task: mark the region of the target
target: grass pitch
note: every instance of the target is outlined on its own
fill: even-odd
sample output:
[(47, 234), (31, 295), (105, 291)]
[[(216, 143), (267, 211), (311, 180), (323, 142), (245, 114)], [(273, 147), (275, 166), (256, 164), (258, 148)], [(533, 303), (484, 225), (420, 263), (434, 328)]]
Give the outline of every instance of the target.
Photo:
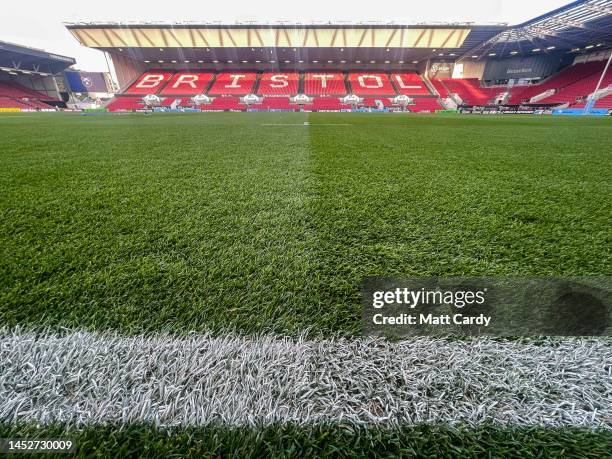
[(49, 114), (0, 117), (0, 321), (8, 326), (116, 329), (124, 333), (160, 331), (264, 332), (295, 335), (305, 332), (319, 336), (358, 334), (360, 324), (359, 285), (364, 276), (467, 275), (610, 275), (610, 222), (612, 195), (612, 120), (605, 118), (411, 116), (364, 114), (223, 114), (111, 115), (86, 116)]

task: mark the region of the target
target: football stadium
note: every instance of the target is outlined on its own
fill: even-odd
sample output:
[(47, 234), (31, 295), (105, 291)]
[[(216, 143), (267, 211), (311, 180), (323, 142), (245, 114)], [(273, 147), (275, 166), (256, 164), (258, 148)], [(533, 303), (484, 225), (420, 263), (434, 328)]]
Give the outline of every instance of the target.
[(68, 22), (60, 25), (71, 41), (103, 58), (106, 72), (81, 71), (77, 59), (23, 44), (0, 40), (0, 453), (89, 457), (612, 457), (612, 68), (612, 0), (578, 0), (518, 24), (458, 22), (161, 22), (139, 21)]

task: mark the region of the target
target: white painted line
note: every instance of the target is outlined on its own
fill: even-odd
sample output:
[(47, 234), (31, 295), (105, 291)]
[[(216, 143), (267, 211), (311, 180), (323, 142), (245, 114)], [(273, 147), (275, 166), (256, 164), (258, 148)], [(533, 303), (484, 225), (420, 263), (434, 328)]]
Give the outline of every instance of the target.
[(473, 426), (489, 422), (502, 425), (580, 426), (612, 428), (612, 342), (608, 340), (557, 340), (546, 345), (481, 339), (470, 342), (422, 339), (392, 343), (384, 340), (362, 339), (313, 340), (266, 337), (217, 337), (190, 335), (181, 339), (165, 335), (145, 337), (123, 337), (119, 335), (75, 332), (62, 336), (0, 329), (0, 422), (73, 423), (80, 425), (107, 423), (153, 423), (164, 426), (221, 423), (228, 425), (267, 425), (275, 423), (347, 422), (389, 425), (425, 423), (460, 423)]

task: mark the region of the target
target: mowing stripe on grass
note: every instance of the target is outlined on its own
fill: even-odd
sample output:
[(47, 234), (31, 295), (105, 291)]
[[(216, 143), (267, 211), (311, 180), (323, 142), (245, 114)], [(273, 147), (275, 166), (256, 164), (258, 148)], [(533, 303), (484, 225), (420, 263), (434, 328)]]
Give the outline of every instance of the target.
[(191, 426), (217, 423), (233, 426), (268, 425), (278, 423), (350, 422), (359, 424), (410, 425), (424, 423), (476, 425), (480, 424), (601, 427), (612, 428), (612, 343), (608, 340), (560, 340), (543, 343), (498, 342), (486, 339), (464, 342), (424, 339), (394, 343), (370, 339), (332, 339), (319, 341), (287, 338), (196, 335), (180, 338), (163, 335), (134, 337), (86, 332), (46, 334), (6, 329), (0, 332), (0, 422), (64, 423), (82, 425), (109, 423), (151, 423), (163, 426)]
[[(34, 117), (27, 123), (4, 123), (6, 135), (0, 135), (0, 278), (0, 324), (7, 326), (106, 329), (111, 328), (134, 334), (163, 330), (177, 332), (238, 330), (245, 333), (264, 332), (296, 335), (310, 326), (318, 332), (323, 321), (328, 330), (335, 317), (318, 300), (316, 261), (312, 248), (318, 243), (309, 223), (310, 158), (307, 129), (270, 129), (263, 136), (260, 122), (286, 120), (302, 123), (308, 119), (306, 114), (221, 114), (198, 116), (57, 117)], [(78, 131), (80, 142), (65, 136)]]

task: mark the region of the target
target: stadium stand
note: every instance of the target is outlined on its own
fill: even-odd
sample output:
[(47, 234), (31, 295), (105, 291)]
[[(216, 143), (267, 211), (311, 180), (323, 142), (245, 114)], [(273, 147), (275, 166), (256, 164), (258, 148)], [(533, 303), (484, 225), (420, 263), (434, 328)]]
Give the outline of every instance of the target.
[(261, 104), (254, 107), (255, 108), (266, 110), (293, 110), (297, 109), (297, 105), (290, 103), (289, 97), (266, 97)]
[(191, 107), (194, 105), (190, 97), (176, 97), (170, 96), (172, 97), (165, 97), (162, 101), (161, 106), (165, 106), (168, 107), (172, 106), (179, 107)]
[(162, 70), (151, 70), (143, 73), (124, 93), (125, 94), (141, 95), (152, 94), (158, 94), (160, 90), (164, 87), (166, 82), (173, 76), (173, 72)]
[(430, 80), (431, 83), (441, 97), (444, 98), (448, 97), (450, 92), (444, 83), (440, 80), (434, 78)]
[[(554, 94), (548, 97), (541, 99), (538, 103), (547, 103), (562, 104), (566, 103), (573, 104), (592, 93), (598, 82), (601, 76), (599, 71), (568, 85), (560, 89)], [(605, 88), (610, 84), (612, 84), (612, 75), (608, 74), (604, 79), (602, 83), (602, 87)]]
[(40, 49), (27, 47), (9, 42), (0, 41), (0, 108), (4, 109), (29, 111), (40, 110), (53, 110), (57, 107), (62, 108), (66, 107), (62, 92), (63, 85), (57, 83), (65, 70), (76, 62), (73, 58), (53, 53)]
[(108, 111), (129, 111), (143, 109), (144, 105), (140, 97), (124, 96), (118, 96), (113, 99), (110, 102), (106, 107)]
[[(390, 100), (397, 94), (422, 99), (411, 104), (413, 111), (428, 110), (444, 107), (450, 110), (466, 105), (517, 105), (532, 101), (548, 108), (563, 105), (579, 107), (592, 90), (610, 52), (608, 11), (595, 8), (590, 3), (605, 3), (611, 0), (580, 0), (515, 26), (504, 25), (448, 24), (448, 28), (425, 24), (400, 26), (390, 23), (373, 27), (351, 24), (296, 24), (289, 27), (270, 27), (259, 24), (224, 25), (180, 24), (181, 33), (176, 33), (173, 24), (158, 24), (153, 27), (131, 24), (121, 25), (122, 37), (113, 23), (70, 24), (66, 27), (82, 45), (109, 53), (120, 87), (129, 88), (120, 95), (153, 95), (182, 97), (204, 94), (212, 96), (243, 96), (253, 93), (264, 98), (252, 108), (266, 110), (292, 110), (300, 107), (290, 103), (289, 98), (302, 93), (315, 99), (307, 108), (325, 110), (344, 109), (348, 106), (333, 98), (352, 94), (364, 99), (363, 107), (382, 107), (397, 110)], [(239, 110), (248, 107), (233, 98), (214, 102), (211, 109)], [(551, 29), (537, 46), (529, 40), (531, 31), (543, 27)], [(566, 21), (569, 16), (593, 22), (591, 28), (575, 27)], [(134, 101), (120, 101), (110, 107), (130, 106)], [(91, 29), (105, 38), (101, 41), (92, 34)], [(176, 103), (164, 102), (164, 106), (175, 107)], [(418, 32), (416, 40), (406, 36)], [(566, 67), (555, 74), (560, 65)]]
[(307, 110), (333, 111), (346, 110), (351, 109), (351, 106), (346, 104), (342, 104), (339, 98), (335, 97), (315, 97), (312, 104), (307, 104), (303, 106)]
[(16, 83), (12, 82), (5, 81), (0, 83), (0, 96), (4, 97), (15, 98), (19, 99), (28, 98), (36, 100), (41, 100), (54, 101), (58, 100), (43, 93), (26, 88)]
[(457, 94), (463, 101), (467, 105), (486, 105), (493, 102), (493, 99), (504, 90), (499, 88), (489, 88), (481, 87), (479, 79), (473, 78), (462, 79), (456, 78), (444, 78), (439, 79), (448, 90), (451, 93)]
[(208, 87), (213, 78), (214, 74), (212, 73), (184, 72), (178, 72), (171, 77), (171, 78), (161, 91), (159, 95), (196, 95), (204, 92)]
[(346, 89), (344, 74), (337, 72), (317, 72), (313, 73), (306, 73), (304, 77), (304, 93), (308, 95), (336, 95), (341, 96), (347, 94), (347, 87)]
[[(610, 94), (595, 101), (594, 108), (612, 109), (612, 94)], [(587, 101), (586, 100), (569, 106), (572, 108), (584, 108), (586, 105)]]
[(389, 79), (387, 74), (381, 73), (350, 72), (348, 78), (352, 93), (361, 96), (372, 95), (376, 96), (391, 95), (395, 95), (396, 93)]
[(0, 108), (17, 108), (25, 110), (29, 110), (48, 109), (53, 108), (48, 104), (43, 101), (51, 102), (58, 100), (45, 94), (23, 87), (15, 83), (7, 81), (0, 82)]
[(204, 111), (210, 111), (233, 110), (246, 110), (246, 105), (240, 103), (240, 97), (231, 97), (215, 97), (211, 104), (201, 105), (200, 109)]
[(418, 97), (413, 99), (413, 104), (408, 105), (407, 109), (413, 112), (433, 112), (436, 110), (440, 110), (444, 108), (436, 97)]
[[(569, 66), (545, 80), (540, 84), (513, 88), (508, 103), (513, 104), (529, 103), (532, 98), (543, 93), (550, 90), (559, 91), (566, 87), (592, 76), (598, 77), (603, 70), (606, 62), (600, 61), (581, 63)], [(586, 91), (592, 91), (594, 86)], [(545, 103), (551, 103), (550, 100)], [(571, 103), (571, 100), (566, 101)]]
[[(246, 110), (248, 105), (240, 103), (238, 97), (218, 97), (223, 96), (242, 96), (255, 92), (263, 97), (262, 102), (250, 108), (262, 110), (297, 110), (298, 106), (290, 103), (289, 97), (300, 93), (300, 82), (303, 77), (303, 93), (314, 97), (313, 103), (305, 105), (304, 109), (328, 111), (350, 109), (350, 105), (344, 104), (337, 98), (351, 93), (363, 97), (362, 107), (398, 109), (392, 103), (392, 97), (398, 94), (414, 97), (414, 102), (407, 107), (411, 111), (431, 111), (444, 108), (437, 96), (433, 94), (423, 78), (415, 72), (394, 73), (340, 72), (310, 72), (303, 75), (296, 72), (263, 73), (259, 75), (254, 72), (223, 72), (217, 73), (162, 70), (150, 70), (139, 76), (126, 90), (107, 106), (110, 111), (139, 109), (143, 107), (140, 97), (146, 94), (159, 94), (163, 99), (162, 106), (174, 108), (192, 106), (189, 96), (208, 93), (215, 99), (212, 104), (200, 108), (204, 110)], [(575, 108), (582, 108), (587, 97), (594, 89), (605, 64), (604, 60), (577, 64), (565, 68), (538, 85), (507, 87), (503, 86), (483, 87), (477, 78), (433, 78), (429, 80), (442, 99), (456, 93), (466, 105), (487, 105), (496, 103), (496, 98), (505, 92), (510, 91), (507, 104), (525, 103), (540, 94), (537, 103), (555, 106), (565, 104)], [(27, 108), (34, 109), (48, 106), (39, 99), (44, 96), (33, 91), (0, 83), (1, 107)], [(604, 79), (602, 89), (612, 84), (612, 73)], [(607, 107), (609, 99), (605, 98), (598, 103), (597, 107)]]
[(49, 109), (53, 107), (45, 103), (36, 100), (30, 99), (19, 99), (3, 97), (0, 97), (0, 108), (18, 108), (24, 110), (28, 110)]
[(257, 78), (257, 74), (248, 72), (220, 72), (216, 77), (208, 93), (212, 95), (245, 95), (252, 92)]
[(384, 107), (388, 107), (392, 106), (391, 101), (389, 97), (371, 97), (369, 98), (364, 98), (363, 102), (363, 106), (365, 107), (378, 108)]
[(396, 89), (398, 94), (413, 96), (414, 95), (432, 95), (422, 79), (421, 76), (415, 73), (396, 73), (391, 75), (391, 79)]
[(263, 73), (261, 76), (257, 93), (266, 96), (288, 96), (297, 95), (299, 88), (299, 73)]
[(612, 109), (612, 94), (609, 95), (604, 97), (600, 99), (595, 102), (595, 108), (599, 108)]
[(4, 97), (0, 97), (0, 108), (13, 108), (26, 109), (30, 108), (29, 106), (25, 104), (14, 99)]

